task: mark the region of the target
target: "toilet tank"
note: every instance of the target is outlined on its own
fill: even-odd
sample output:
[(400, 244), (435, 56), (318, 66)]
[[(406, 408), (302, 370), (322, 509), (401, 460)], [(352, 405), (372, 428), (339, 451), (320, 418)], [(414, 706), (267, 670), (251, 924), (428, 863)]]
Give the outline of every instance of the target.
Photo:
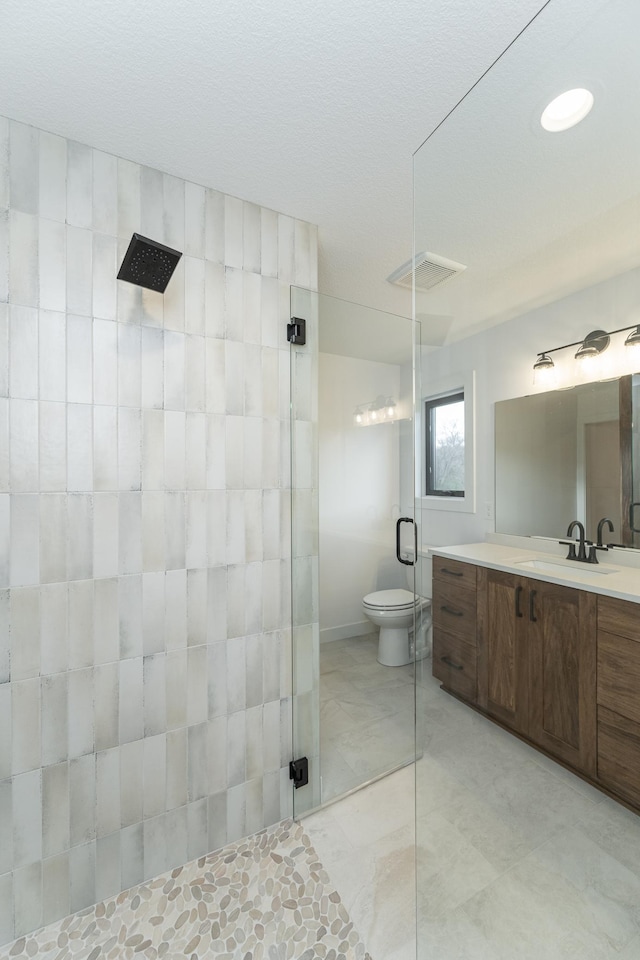
[[(415, 573), (415, 589), (417, 594), (423, 598), (432, 599), (432, 556), (429, 548), (425, 547), (419, 550)], [(410, 589), (414, 590), (414, 567), (406, 566), (407, 583)], [(403, 559), (413, 559), (413, 550), (408, 549), (402, 553)]]

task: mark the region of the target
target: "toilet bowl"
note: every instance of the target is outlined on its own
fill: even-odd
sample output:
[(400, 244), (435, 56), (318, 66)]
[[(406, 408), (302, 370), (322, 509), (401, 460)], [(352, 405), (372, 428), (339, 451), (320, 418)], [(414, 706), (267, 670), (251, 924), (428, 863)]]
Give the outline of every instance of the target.
[[(431, 600), (417, 597), (410, 591), (400, 588), (377, 591), (363, 597), (363, 610), (368, 619), (380, 628), (377, 662), (389, 666), (401, 666), (428, 655), (428, 635), (431, 624)], [(414, 637), (414, 616), (416, 628)]]

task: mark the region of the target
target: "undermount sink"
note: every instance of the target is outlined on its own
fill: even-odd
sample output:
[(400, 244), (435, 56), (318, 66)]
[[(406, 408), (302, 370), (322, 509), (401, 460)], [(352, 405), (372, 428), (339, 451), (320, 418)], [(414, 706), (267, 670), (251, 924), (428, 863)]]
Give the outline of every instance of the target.
[(618, 570), (608, 567), (594, 565), (590, 565), (580, 561), (569, 561), (565, 563), (548, 560), (538, 559), (528, 559), (524, 560), (514, 561), (514, 565), (520, 567), (535, 570), (557, 576), (563, 574), (565, 575), (573, 573), (588, 577), (593, 577), (597, 578), (609, 574), (618, 572)]

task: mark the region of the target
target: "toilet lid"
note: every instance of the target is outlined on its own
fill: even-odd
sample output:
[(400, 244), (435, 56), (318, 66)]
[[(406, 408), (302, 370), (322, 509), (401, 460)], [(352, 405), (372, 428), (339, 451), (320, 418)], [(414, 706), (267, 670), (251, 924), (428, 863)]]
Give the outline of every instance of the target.
[(419, 600), (414, 594), (407, 590), (399, 588), (379, 591), (368, 594), (364, 597), (363, 601), (366, 605), (387, 608), (411, 606)]

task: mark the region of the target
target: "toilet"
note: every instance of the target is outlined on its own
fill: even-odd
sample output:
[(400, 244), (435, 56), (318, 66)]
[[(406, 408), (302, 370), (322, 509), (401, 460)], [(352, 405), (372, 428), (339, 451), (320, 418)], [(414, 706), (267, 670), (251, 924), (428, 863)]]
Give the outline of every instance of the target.
[[(431, 600), (425, 597), (417, 596), (411, 591), (403, 588), (395, 588), (371, 592), (363, 598), (363, 610), (368, 619), (380, 629), (377, 662), (387, 666), (401, 666), (424, 658), (430, 651), (431, 615)], [(417, 583), (429, 589), (432, 578), (423, 576), (424, 561), (430, 562), (431, 558), (427, 555), (420, 555)], [(409, 568), (408, 579), (413, 580), (413, 568)], [(414, 637), (414, 614), (416, 627)]]

